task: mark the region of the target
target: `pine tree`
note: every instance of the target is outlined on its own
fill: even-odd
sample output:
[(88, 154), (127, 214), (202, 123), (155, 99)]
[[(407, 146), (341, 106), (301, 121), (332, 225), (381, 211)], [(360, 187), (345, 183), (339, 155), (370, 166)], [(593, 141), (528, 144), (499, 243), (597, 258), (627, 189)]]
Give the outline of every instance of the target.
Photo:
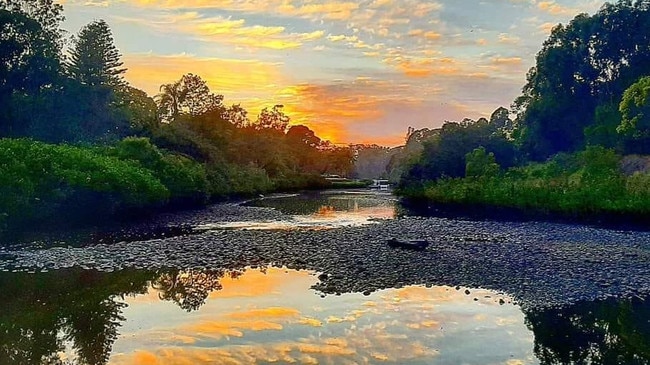
[(74, 46), (71, 52), (67, 70), (72, 82), (68, 95), (75, 93), (78, 97), (71, 99), (75, 104), (74, 109), (77, 115), (70, 120), (68, 129), (74, 132), (75, 140), (93, 143), (118, 139), (128, 134), (130, 129), (128, 117), (120, 107), (124, 102), (119, 98), (127, 84), (121, 75), (127, 70), (122, 67), (121, 56), (114, 44), (111, 30), (106, 22), (102, 20), (97, 20), (83, 27), (74, 42)]
[(80, 31), (77, 38), (74, 43), (74, 47), (71, 53), (71, 60), (68, 67), (68, 71), (72, 77), (83, 85), (94, 86), (108, 86), (115, 88), (124, 84), (122, 75), (126, 70), (120, 60), (121, 55), (113, 43), (112, 33), (107, 23), (103, 20), (97, 20), (83, 27)]

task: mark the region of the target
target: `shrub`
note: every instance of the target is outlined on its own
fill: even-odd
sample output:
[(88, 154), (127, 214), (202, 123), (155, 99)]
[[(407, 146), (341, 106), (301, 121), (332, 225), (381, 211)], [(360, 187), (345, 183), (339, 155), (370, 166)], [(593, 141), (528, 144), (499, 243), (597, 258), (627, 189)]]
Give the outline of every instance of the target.
[(164, 152), (151, 143), (148, 138), (136, 137), (127, 137), (118, 143), (113, 149), (109, 149), (107, 153), (115, 156), (122, 160), (130, 161), (152, 171), (154, 175), (158, 178), (169, 191), (172, 199), (178, 201), (184, 200), (199, 203), (205, 203), (209, 197), (209, 188), (205, 169), (203, 165), (185, 156)]
[(0, 139), (0, 221), (7, 223), (42, 218), (55, 213), (64, 215), (75, 213), (69, 207), (73, 205), (77, 207), (86, 205), (86, 210), (112, 214), (117, 210), (134, 207), (143, 207), (164, 202), (169, 196), (169, 192), (161, 182), (148, 170), (134, 163), (109, 156), (102, 155), (88, 148), (65, 145), (53, 145), (26, 139)]

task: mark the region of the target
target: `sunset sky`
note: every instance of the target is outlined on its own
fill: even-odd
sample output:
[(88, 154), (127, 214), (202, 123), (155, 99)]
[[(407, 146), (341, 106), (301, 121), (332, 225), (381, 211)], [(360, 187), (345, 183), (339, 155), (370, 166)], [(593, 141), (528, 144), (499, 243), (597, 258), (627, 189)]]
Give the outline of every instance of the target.
[(206, 79), (213, 92), (224, 95), (226, 105), (241, 103), (253, 120), (262, 107), (282, 103), (293, 124), (306, 124), (322, 138), (339, 143), (375, 143), (388, 146), (403, 144), (407, 128), (439, 127), (443, 121), (487, 116), (499, 106), (509, 106), (524, 85), (526, 71), (534, 64), (534, 57), (555, 24), (566, 23), (580, 12), (595, 13), (605, 1), (581, 0), (540, 1), (536, 0), (388, 0), (336, 1), (304, 0), (64, 0), (66, 30), (73, 33), (92, 20), (105, 19), (109, 24), (128, 71), (125, 78), (133, 85), (155, 96), (161, 84), (176, 81), (185, 73), (195, 73)]

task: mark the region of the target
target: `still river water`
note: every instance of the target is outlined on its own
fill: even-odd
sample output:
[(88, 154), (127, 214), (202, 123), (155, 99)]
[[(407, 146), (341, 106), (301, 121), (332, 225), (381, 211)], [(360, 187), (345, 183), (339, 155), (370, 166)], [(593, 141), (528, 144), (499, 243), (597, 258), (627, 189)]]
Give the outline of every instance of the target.
[[(560, 309), (522, 310), (505, 294), (475, 288), (411, 286), (362, 294), (322, 295), (311, 288), (319, 281), (318, 273), (273, 267), (206, 270), (125, 270), (106, 272), (73, 268), (36, 273), (6, 272), (0, 274), (0, 364), (172, 364), (471, 364), (648, 364), (650, 360), (650, 306), (643, 300), (615, 300), (582, 303)], [(250, 204), (276, 208), (295, 217), (290, 221), (216, 222), (198, 229), (335, 229), (340, 226), (366, 224), (392, 218), (401, 211), (390, 196), (362, 193), (288, 196), (257, 201)]]

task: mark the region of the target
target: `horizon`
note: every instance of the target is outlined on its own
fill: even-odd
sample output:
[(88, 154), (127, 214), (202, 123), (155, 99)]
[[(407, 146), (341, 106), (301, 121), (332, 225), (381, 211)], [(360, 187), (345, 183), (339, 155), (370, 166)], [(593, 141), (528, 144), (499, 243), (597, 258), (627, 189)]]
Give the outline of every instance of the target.
[(527, 72), (535, 63), (535, 55), (555, 24), (568, 22), (579, 13), (595, 13), (606, 1), (575, 0), (555, 1), (520, 0), (472, 1), (476, 7), (449, 1), (404, 0), (398, 1), (385, 0), (314, 2), (267, 0), (260, 2), (237, 0), (216, 2), (175, 0), (99, 1), (64, 0), (66, 19), (62, 26), (72, 34), (93, 20), (102, 18), (110, 25), (127, 72), (124, 79), (152, 96), (158, 93), (160, 85), (178, 80), (183, 74), (194, 73), (206, 80), (212, 92), (224, 95), (224, 105), (241, 104), (253, 120), (263, 107), (282, 104), (293, 125), (306, 125), (320, 137), (336, 144), (375, 144), (388, 147), (403, 146), (407, 128), (438, 128), (446, 121), (487, 117), (500, 106), (508, 107), (521, 92)]

